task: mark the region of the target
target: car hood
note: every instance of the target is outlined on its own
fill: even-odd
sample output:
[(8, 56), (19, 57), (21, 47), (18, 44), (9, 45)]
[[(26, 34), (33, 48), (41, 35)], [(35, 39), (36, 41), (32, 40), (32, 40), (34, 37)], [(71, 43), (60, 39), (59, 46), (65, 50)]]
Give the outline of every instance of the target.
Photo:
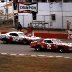
[(60, 43), (57, 45), (63, 45), (72, 47), (72, 43)]

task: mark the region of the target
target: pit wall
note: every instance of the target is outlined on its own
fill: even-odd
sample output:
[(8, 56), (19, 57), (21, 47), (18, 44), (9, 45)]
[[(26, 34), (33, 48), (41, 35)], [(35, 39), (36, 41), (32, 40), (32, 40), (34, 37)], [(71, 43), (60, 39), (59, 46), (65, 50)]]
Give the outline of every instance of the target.
[(51, 38), (64, 39), (68, 39), (68, 34), (66, 33), (61, 34), (63, 33), (34, 33), (34, 35), (39, 37), (46, 38)]

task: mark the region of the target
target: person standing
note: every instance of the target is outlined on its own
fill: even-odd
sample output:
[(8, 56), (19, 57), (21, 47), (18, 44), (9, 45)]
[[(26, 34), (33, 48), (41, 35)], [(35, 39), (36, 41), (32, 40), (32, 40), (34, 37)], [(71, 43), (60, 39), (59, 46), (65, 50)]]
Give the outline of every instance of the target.
[(27, 34), (32, 34), (33, 31), (33, 27), (31, 22), (29, 25), (28, 23), (28, 27)]
[(17, 24), (17, 30), (20, 31), (22, 30), (22, 26), (19, 21)]
[(70, 26), (71, 22), (70, 23), (67, 19), (67, 30), (70, 30)]
[(71, 35), (70, 28), (71, 22), (67, 20), (67, 27), (68, 39), (70, 39), (70, 33)]

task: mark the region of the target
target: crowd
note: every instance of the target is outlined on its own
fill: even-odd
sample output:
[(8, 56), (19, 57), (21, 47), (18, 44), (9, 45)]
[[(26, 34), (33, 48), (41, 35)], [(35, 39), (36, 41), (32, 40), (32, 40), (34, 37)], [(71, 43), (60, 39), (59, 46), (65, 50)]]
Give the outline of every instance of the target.
[[(27, 30), (26, 35), (31, 35), (33, 31), (33, 27), (31, 22), (30, 24), (29, 22)], [(22, 26), (20, 22), (18, 22), (15, 27), (17, 30), (18, 31), (22, 31), (23, 27), (22, 29)]]

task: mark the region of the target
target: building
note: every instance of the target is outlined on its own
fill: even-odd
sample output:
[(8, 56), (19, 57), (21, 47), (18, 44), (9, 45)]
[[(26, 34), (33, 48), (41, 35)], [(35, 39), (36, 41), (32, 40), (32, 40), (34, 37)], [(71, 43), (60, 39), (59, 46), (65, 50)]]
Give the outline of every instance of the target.
[[(72, 1), (70, 0), (18, 0), (18, 2), (15, 2), (15, 0), (13, 2), (13, 7), (12, 8), (16, 7), (14, 8), (17, 8), (13, 10), (14, 16), (15, 19), (13, 20), (17, 19), (18, 19), (18, 20), (22, 25), (24, 27), (28, 27), (28, 24), (31, 22), (36, 21), (40, 22), (38, 21), (43, 22), (43, 21), (49, 24), (45, 24), (47, 25), (44, 27), (49, 28), (62, 29), (66, 29), (67, 27), (66, 21), (69, 20), (71, 23), (70, 29), (72, 29), (72, 7), (71, 9), (72, 5)], [(24, 3), (26, 5), (27, 3), (27, 7), (29, 3), (34, 3), (32, 2), (36, 2), (38, 5), (37, 4), (38, 10), (36, 14), (32, 14), (30, 11), (27, 11), (28, 6), (25, 11)], [(20, 3), (23, 7), (21, 8), (23, 8), (21, 13), (20, 11)], [(35, 19), (33, 18), (34, 16), (35, 15)]]
[[(10, 1), (10, 2), (7, 0), (7, 2), (4, 2), (4, 0), (2, 0), (0, 10), (4, 11), (3, 12), (3, 13), (2, 17), (5, 19), (3, 20), (12, 19), (13, 19), (13, 8), (12, 4), (13, 4), (11, 0)], [(3, 5), (2, 6), (2, 4), (3, 4)]]

